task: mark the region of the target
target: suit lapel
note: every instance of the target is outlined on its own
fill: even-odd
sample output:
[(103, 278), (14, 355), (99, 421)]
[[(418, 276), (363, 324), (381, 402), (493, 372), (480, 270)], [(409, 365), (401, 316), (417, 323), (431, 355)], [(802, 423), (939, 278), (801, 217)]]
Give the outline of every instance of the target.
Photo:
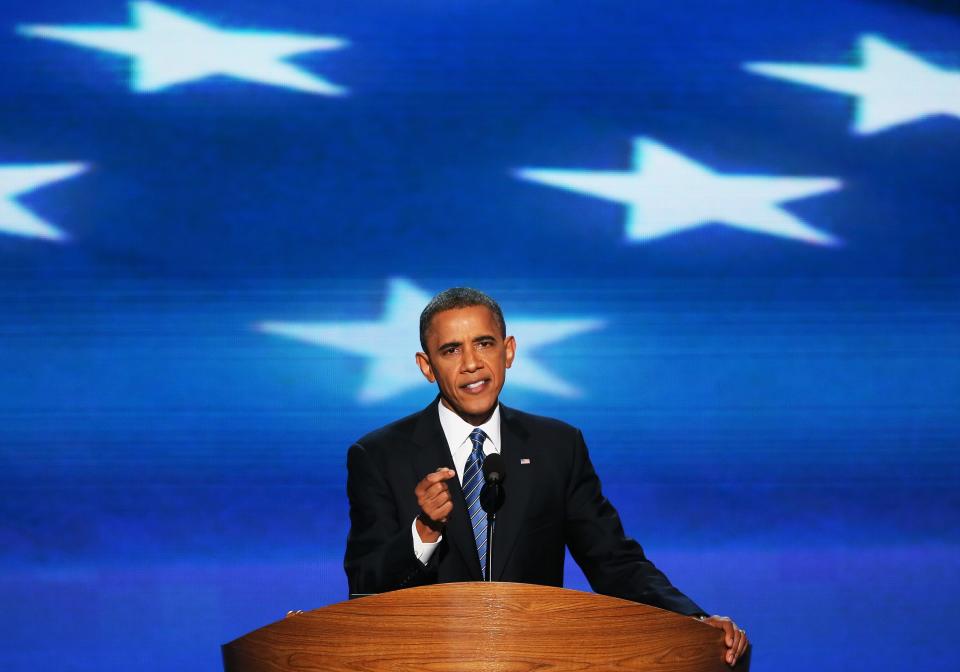
[(505, 462), (504, 503), (497, 515), (496, 525), (493, 540), (493, 557), (492, 576), (494, 580), (502, 580), (504, 569), (521, 530), (532, 486), (532, 468), (520, 466), (520, 460), (526, 456), (528, 433), (517, 420), (514, 412), (501, 404), (501, 452)]
[[(444, 465), (455, 470), (451, 453), (441, 426), (435, 401), (421, 413), (413, 435), (413, 440), (419, 447), (415, 460), (417, 483), (427, 474)], [(443, 535), (448, 544), (460, 554), (465, 567), (468, 567), (471, 575), (470, 580), (482, 581), (482, 572), (475, 546), (475, 541), (469, 525), (469, 517), (458, 476), (448, 481), (453, 503), (453, 509)]]

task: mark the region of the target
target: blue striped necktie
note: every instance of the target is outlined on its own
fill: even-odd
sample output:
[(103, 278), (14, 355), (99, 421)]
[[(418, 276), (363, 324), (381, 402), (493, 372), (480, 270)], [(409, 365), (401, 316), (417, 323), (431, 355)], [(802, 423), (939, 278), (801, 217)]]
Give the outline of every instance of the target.
[(481, 429), (475, 428), (470, 435), (473, 447), (466, 464), (463, 483), (463, 490), (480, 561), (481, 570), (485, 573), (486, 564), (487, 526), (487, 521), (480, 503), (480, 494), (483, 482), (482, 466), (484, 458), (483, 444), (487, 436)]

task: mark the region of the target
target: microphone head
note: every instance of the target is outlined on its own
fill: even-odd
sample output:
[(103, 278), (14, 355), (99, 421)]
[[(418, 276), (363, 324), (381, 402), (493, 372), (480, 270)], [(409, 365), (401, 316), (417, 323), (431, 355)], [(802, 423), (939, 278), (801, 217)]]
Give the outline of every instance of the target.
[(485, 482), (489, 484), (498, 484), (503, 482), (505, 478), (505, 461), (501, 455), (497, 453), (492, 453), (485, 457), (483, 463), (483, 471)]
[(505, 494), (502, 485), (505, 475), (505, 461), (500, 454), (493, 453), (485, 457), (483, 464), (484, 483), (481, 489), (480, 498), (481, 507), (489, 514), (496, 514), (502, 506), (505, 500)]

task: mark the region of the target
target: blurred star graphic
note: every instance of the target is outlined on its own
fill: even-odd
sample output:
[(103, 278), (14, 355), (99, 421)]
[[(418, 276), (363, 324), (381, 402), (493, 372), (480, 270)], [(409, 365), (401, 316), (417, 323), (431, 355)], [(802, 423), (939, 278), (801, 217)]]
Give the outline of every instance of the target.
[[(413, 357), (419, 349), (419, 315), (432, 296), (405, 279), (391, 279), (383, 316), (377, 321), (321, 322), (262, 322), (256, 326), (260, 331), (315, 345), (331, 347), (368, 358), (367, 372), (357, 399), (363, 403), (379, 402), (426, 383)], [(602, 327), (604, 322), (594, 319), (578, 319), (517, 317), (508, 320), (507, 331), (517, 338), (519, 353), (507, 375), (511, 387), (521, 387), (562, 397), (575, 397), (581, 394), (578, 390), (543, 367), (535, 358), (536, 348)]]
[(917, 57), (877, 36), (865, 35), (860, 38), (861, 66), (822, 66), (786, 63), (771, 63), (763, 62), (747, 63), (743, 66), (751, 72), (796, 83), (856, 97), (856, 111), (851, 131), (857, 134), (867, 135), (939, 114), (960, 117), (960, 71), (941, 68)]
[(66, 240), (66, 234), (58, 228), (38, 217), (17, 202), (16, 197), (26, 194), (49, 184), (72, 177), (86, 170), (87, 166), (81, 163), (59, 163), (57, 164), (18, 164), (0, 165), (0, 233), (60, 242)]
[(335, 96), (346, 94), (345, 89), (285, 61), (287, 57), (313, 51), (338, 49), (348, 44), (340, 38), (249, 30), (222, 30), (160, 4), (151, 2), (132, 2), (130, 8), (134, 27), (25, 25), (18, 29), (24, 35), (62, 41), (79, 46), (105, 51), (134, 58), (131, 87), (137, 92), (157, 92), (177, 84), (220, 75), (316, 94)]
[(817, 245), (834, 245), (839, 241), (831, 235), (815, 228), (780, 207), (781, 203), (839, 189), (842, 183), (838, 179), (817, 177), (781, 177), (761, 175), (722, 175), (649, 138), (635, 138), (633, 144), (633, 171), (627, 172), (527, 168), (517, 171), (517, 176), (523, 179), (628, 205), (626, 236), (628, 241), (645, 242), (705, 225), (715, 223)]

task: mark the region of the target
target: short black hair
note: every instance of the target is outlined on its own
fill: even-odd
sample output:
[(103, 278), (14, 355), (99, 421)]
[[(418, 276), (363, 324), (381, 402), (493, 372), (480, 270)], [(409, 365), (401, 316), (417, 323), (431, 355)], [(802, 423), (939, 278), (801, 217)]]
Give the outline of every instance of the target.
[(445, 290), (434, 296), (420, 314), (419, 331), (420, 341), (423, 352), (427, 352), (426, 339), (427, 332), (435, 315), (448, 310), (476, 306), (484, 306), (492, 312), (500, 328), (502, 338), (506, 337), (505, 321), (499, 304), (490, 296), (476, 289), (465, 287), (454, 287)]

